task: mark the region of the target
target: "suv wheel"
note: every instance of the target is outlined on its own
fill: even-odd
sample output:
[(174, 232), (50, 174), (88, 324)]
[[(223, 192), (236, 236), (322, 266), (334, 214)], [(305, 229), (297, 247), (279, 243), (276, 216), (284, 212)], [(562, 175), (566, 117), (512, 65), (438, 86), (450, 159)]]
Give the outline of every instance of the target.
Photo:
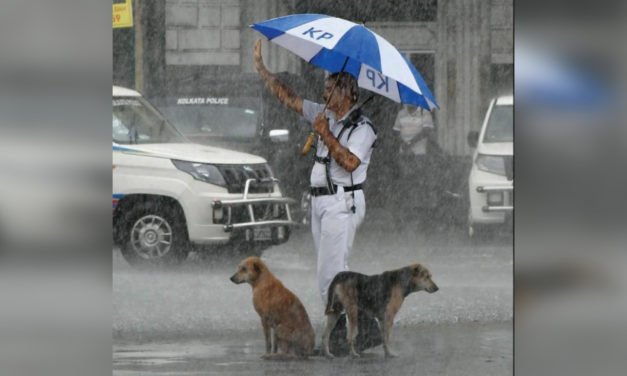
[(138, 204), (126, 214), (126, 226), (123, 243), (121, 250), (124, 257), (131, 265), (138, 266), (174, 265), (182, 262), (187, 256), (189, 252), (184, 218), (179, 209), (173, 205), (159, 205), (153, 202)]

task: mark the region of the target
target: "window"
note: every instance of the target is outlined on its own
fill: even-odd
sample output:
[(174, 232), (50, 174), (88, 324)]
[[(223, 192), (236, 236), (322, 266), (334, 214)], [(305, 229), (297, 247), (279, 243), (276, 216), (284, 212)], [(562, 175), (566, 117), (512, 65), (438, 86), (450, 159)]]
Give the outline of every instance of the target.
[(160, 113), (141, 98), (130, 97), (132, 98), (113, 98), (113, 105), (112, 130), (113, 141), (122, 144), (127, 144), (179, 142), (185, 142), (183, 136), (162, 117)]
[[(260, 100), (256, 98), (236, 97), (229, 97), (213, 98), (199, 97), (198, 103), (184, 104), (179, 104), (181, 99), (186, 98), (179, 98), (168, 105), (160, 107), (166, 117), (182, 131), (189, 139), (235, 139), (242, 141), (255, 139), (261, 122)], [(207, 99), (212, 99), (216, 103), (212, 103)]]
[(509, 105), (494, 105), (488, 122), (484, 138), (484, 142), (509, 142), (513, 141), (513, 106)]

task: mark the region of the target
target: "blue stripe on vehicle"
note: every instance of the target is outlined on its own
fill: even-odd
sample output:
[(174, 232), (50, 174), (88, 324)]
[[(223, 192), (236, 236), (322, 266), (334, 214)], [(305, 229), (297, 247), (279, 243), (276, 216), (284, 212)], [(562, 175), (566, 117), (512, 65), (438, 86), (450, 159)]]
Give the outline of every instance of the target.
[(122, 194), (113, 194), (112, 205), (112, 209), (115, 210), (118, 205), (119, 201), (124, 195)]
[(129, 148), (127, 148), (119, 146), (113, 145), (113, 150), (116, 151), (125, 151), (134, 152), (138, 152), (138, 150)]
[(368, 65), (381, 73), (381, 58), (378, 43), (373, 33), (362, 25), (356, 25), (351, 28), (342, 36), (333, 49), (333, 50), (357, 60)]
[(260, 32), (270, 40), (271, 40), (291, 29), (299, 26), (303, 24), (323, 18), (328, 18), (328, 16), (319, 14), (297, 14), (295, 15), (285, 16), (269, 20), (252, 25), (250, 27)]

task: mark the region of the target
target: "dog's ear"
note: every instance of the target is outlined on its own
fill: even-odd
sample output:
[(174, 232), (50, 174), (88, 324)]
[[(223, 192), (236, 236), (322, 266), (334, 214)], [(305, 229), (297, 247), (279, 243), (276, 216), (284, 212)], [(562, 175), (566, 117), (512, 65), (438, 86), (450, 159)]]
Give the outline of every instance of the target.
[(411, 266), (412, 273), (414, 276), (418, 276), (424, 269), (422, 265), (420, 264), (415, 264)]
[(253, 262), (253, 268), (256, 273), (260, 273), (261, 271), (261, 269), (258, 263), (256, 262), (257, 261)]

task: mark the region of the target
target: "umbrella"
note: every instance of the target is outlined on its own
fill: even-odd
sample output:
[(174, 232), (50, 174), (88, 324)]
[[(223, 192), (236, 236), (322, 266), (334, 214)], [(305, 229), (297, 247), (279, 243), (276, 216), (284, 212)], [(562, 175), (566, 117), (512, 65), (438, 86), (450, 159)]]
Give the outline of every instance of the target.
[(317, 14), (297, 14), (264, 21), (250, 26), (264, 35), (271, 41), (291, 51), (310, 63), (333, 73), (342, 71), (352, 74), (357, 80), (359, 86), (400, 103), (416, 105), (429, 110), (439, 108), (431, 92), (416, 69), (402, 53), (386, 40), (366, 27), (340, 18)]

